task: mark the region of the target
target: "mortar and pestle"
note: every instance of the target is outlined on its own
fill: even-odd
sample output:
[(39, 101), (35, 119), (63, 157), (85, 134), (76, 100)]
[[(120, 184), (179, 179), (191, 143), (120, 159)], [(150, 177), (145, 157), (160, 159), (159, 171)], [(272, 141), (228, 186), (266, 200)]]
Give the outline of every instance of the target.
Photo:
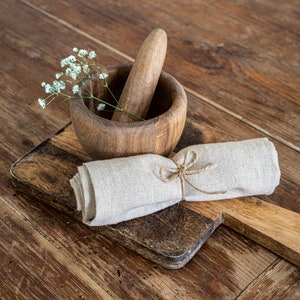
[[(109, 87), (113, 92), (118, 101), (118, 105), (131, 114), (117, 111), (111, 112), (103, 111), (99, 112), (95, 109), (99, 102), (79, 97), (71, 101), (70, 108), (72, 122), (78, 139), (82, 147), (92, 159), (105, 159), (151, 153), (167, 156), (172, 152), (179, 140), (185, 125), (187, 110), (187, 101), (185, 92), (179, 82), (173, 77), (162, 70), (166, 54), (167, 44), (167, 35), (163, 29), (155, 29), (147, 37), (139, 50), (134, 64), (107, 68), (107, 82)], [(114, 104), (114, 100), (109, 94), (106, 88), (99, 84), (99, 79), (87, 79), (85, 85), (90, 86), (94, 94), (99, 98)], [(143, 120), (137, 119), (131, 115), (141, 117)]]

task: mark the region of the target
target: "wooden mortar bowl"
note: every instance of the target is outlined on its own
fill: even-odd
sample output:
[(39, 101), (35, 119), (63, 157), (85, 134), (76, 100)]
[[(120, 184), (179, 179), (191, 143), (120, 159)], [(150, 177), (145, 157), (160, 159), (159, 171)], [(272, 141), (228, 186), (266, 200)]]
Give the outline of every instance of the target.
[[(71, 116), (76, 135), (83, 148), (92, 159), (105, 159), (151, 153), (167, 156), (172, 152), (179, 140), (185, 125), (187, 110), (187, 100), (185, 92), (177, 80), (167, 73), (162, 72), (145, 121), (127, 122), (114, 121), (110, 120), (113, 112), (97, 111), (96, 108), (100, 102), (89, 99), (78, 98), (71, 100), (70, 105)], [(132, 66), (108, 67), (107, 72), (109, 75), (107, 79), (110, 88), (118, 100)], [(106, 89), (101, 86), (97, 81), (88, 79), (85, 86), (92, 86), (94, 95), (109, 102), (114, 104), (114, 101)]]

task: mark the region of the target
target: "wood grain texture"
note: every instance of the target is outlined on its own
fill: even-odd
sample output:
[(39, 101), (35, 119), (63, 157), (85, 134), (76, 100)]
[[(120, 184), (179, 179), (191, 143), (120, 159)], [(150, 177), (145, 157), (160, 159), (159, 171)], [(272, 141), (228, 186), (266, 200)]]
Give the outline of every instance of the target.
[[(167, 34), (162, 28), (156, 28), (147, 37), (141, 46), (138, 52), (118, 101), (118, 107), (127, 112), (131, 112), (131, 116), (121, 111), (115, 110), (115, 111), (111, 119), (115, 121), (130, 122), (146, 118), (163, 67), (167, 50)], [(136, 118), (135, 116), (139, 117), (140, 119)]]
[[(183, 299), (199, 299), (199, 294), (208, 299), (232, 299), (269, 265), (274, 261), (275, 256), (258, 246), (223, 227), (219, 227), (213, 236), (187, 266), (179, 270), (169, 271), (149, 263), (130, 251), (126, 251), (123, 247), (111, 242), (92, 231), (87, 227), (52, 209), (38, 201), (34, 203), (18, 195), (14, 200), (14, 204), (25, 213), (24, 217), (28, 218), (33, 226), (38, 228), (42, 233), (46, 233), (51, 242), (56, 247), (58, 252), (62, 252), (79, 265), (89, 270), (88, 274), (97, 282), (106, 284), (108, 288), (121, 298), (133, 299), (147, 297), (151, 299), (170, 299), (174, 298)], [(8, 280), (20, 278), (16, 268), (12, 268), (11, 274), (5, 268), (3, 274)]]
[[(112, 298), (110, 294), (102, 287), (98, 285), (77, 265), (76, 261), (72, 260), (58, 251), (46, 238), (41, 235), (33, 228), (19, 215), (12, 213), (13, 209), (0, 200), (0, 207), (2, 216), (0, 221), (1, 235), (1, 246), (0, 251), (2, 259), (0, 276), (1, 284), (0, 295), (2, 299), (57, 298), (67, 298), (71, 295), (77, 295), (78, 298), (101, 299), (105, 299)], [(12, 272), (16, 277), (5, 275)], [(34, 266), (35, 272), (30, 272)], [(72, 277), (72, 281), (68, 280)], [(15, 272), (19, 273), (18, 276)]]
[[(73, 26), (89, 32), (92, 36), (101, 36), (104, 42), (134, 58), (137, 51), (136, 40), (142, 40), (149, 30), (158, 25), (166, 30), (169, 38), (168, 53), (165, 64), (165, 70), (172, 73), (181, 83), (210, 104), (221, 107), (224, 111), (299, 151), (300, 147), (300, 134), (298, 129), (300, 121), (299, 68), (299, 49), (300, 45), (298, 20), (299, 8), (297, 0), (281, 1), (276, 8), (267, 1), (256, 2), (231, 0), (215, 3), (204, 1), (174, 2), (150, 1), (142, 0), (137, 8), (134, 3), (112, 3), (107, 7), (105, 3), (98, 5), (93, 17), (86, 20), (85, 16), (90, 14), (94, 3), (82, 6), (81, 1), (76, 4), (65, 2), (61, 7), (58, 0), (51, 6), (43, 0), (25, 0), (49, 12), (59, 20), (65, 20)], [(65, 16), (63, 7), (70, 9), (70, 13)], [(129, 26), (134, 21), (135, 26)]]
[(283, 261), (277, 261), (273, 264), (259, 276), (259, 280), (254, 282), (236, 299), (245, 300), (253, 300), (273, 298), (274, 299), (286, 299), (297, 300), (300, 296), (300, 292), (299, 285), (295, 283), (294, 279), (300, 281), (300, 269), (287, 263)]
[[(15, 160), (65, 125), (69, 116), (67, 103), (51, 107), (42, 112), (35, 100), (44, 93), (39, 82), (52, 80), (58, 68), (59, 59), (69, 55), (74, 45), (98, 51), (103, 65), (120, 64), (132, 62), (141, 43), (151, 29), (161, 25), (167, 32), (170, 39), (165, 69), (185, 84), (189, 102), (188, 117), (189, 125), (178, 148), (193, 143), (226, 141), (268, 136), (275, 142), (279, 155), (282, 178), (279, 188), (270, 196), (259, 198), (294, 211), (300, 212), (299, 193), (299, 161), (298, 100), (299, 72), (298, 5), (297, 0), (274, 2), (262, 0), (257, 2), (247, 1), (191, 2), (187, 5), (174, 1), (164, 3), (140, 1), (136, 6), (135, 2), (80, 1), (70, 2), (35, 0), (28, 1), (4, 0), (1, 2), (0, 21), (1, 125), (0, 165), (1, 201), (14, 209), (9, 213), (11, 218), (22, 214), (24, 222), (37, 234), (44, 237), (50, 242), (42, 249), (33, 241), (36, 251), (40, 255), (50, 247), (58, 256), (63, 253), (74, 262), (100, 286), (107, 286), (118, 298), (135, 299), (143, 298), (162, 299), (235, 299), (255, 283), (251, 292), (255, 295), (257, 285), (267, 293), (269, 287), (276, 300), (276, 292), (288, 299), (298, 298), (299, 277), (294, 275), (299, 269), (283, 260), (279, 260), (285, 268), (272, 268), (278, 260), (275, 255), (224, 226), (219, 227), (201, 250), (186, 267), (172, 272), (161, 269), (112, 242), (91, 232), (84, 226), (40, 203), (16, 193), (11, 183), (9, 168)], [(11, 246), (3, 248), (1, 235), (1, 262), (9, 258), (17, 262), (8, 269), (1, 269), (2, 282), (24, 283), (19, 252), (10, 252)], [(27, 270), (26, 278), (30, 278), (30, 284), (44, 290), (56, 290), (55, 281), (41, 282), (36, 276), (36, 269), (33, 263)], [(16, 227), (10, 232), (11, 240), (18, 237), (25, 243), (21, 228)], [(5, 299), (10, 299), (16, 285), (5, 284)], [(224, 61), (224, 67), (220, 69), (210, 67), (216, 61)], [(79, 296), (75, 289), (69, 289), (69, 298)], [(73, 276), (69, 272), (68, 280), (73, 286)], [(63, 269), (57, 269), (59, 276), (65, 276)], [(30, 3), (36, 3), (38, 7), (32, 7)], [(259, 277), (265, 272), (267, 278)], [(191, 131), (195, 138), (191, 142)], [(52, 268), (56, 265), (48, 261)]]
[(275, 253), (287, 259), (291, 262), (300, 267), (300, 214), (287, 210), (252, 197), (244, 199), (235, 199), (220, 201), (197, 203), (185, 203), (185, 206), (209, 218), (214, 219), (219, 218), (221, 214), (225, 225), (255, 241)]

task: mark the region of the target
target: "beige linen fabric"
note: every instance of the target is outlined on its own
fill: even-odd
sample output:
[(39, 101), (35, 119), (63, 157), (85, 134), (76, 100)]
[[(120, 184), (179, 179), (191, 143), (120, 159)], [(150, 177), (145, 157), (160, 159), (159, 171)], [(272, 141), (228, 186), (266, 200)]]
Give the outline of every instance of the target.
[[(271, 194), (279, 183), (280, 175), (277, 153), (273, 144), (267, 138), (260, 138), (236, 142), (232, 142), (198, 145), (187, 147), (176, 154), (172, 160), (155, 154), (150, 154), (99, 161), (88, 162), (78, 168), (78, 172), (70, 181), (75, 193), (77, 204), (77, 209), (82, 211), (83, 222), (90, 226), (97, 226), (113, 224), (150, 214), (182, 201), (182, 183), (184, 186), (185, 201), (207, 201), (265, 194)], [(192, 185), (185, 181), (183, 184), (178, 172), (178, 163), (182, 165), (186, 156), (188, 169), (184, 171), (186, 178)], [(210, 168), (199, 173), (195, 171), (211, 165), (215, 164), (216, 168)], [(197, 159), (191, 167), (194, 156), (197, 152)], [(198, 189), (204, 190), (201, 193)]]

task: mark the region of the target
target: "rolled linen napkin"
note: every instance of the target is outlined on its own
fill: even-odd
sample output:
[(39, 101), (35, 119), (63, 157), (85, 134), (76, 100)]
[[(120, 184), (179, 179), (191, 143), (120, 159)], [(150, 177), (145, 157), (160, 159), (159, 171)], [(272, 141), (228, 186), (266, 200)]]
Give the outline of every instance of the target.
[(150, 214), (172, 205), (182, 200), (191, 201), (206, 201), (265, 194), (271, 194), (279, 183), (280, 177), (280, 172), (276, 150), (272, 142), (265, 138), (260, 138), (236, 142), (232, 142), (196, 145), (185, 148), (176, 154), (172, 159), (153, 154), (149, 154), (99, 161), (88, 162), (78, 168), (78, 172), (70, 181), (75, 193), (78, 210), (82, 210), (83, 222), (90, 226), (97, 226), (113, 224)]

